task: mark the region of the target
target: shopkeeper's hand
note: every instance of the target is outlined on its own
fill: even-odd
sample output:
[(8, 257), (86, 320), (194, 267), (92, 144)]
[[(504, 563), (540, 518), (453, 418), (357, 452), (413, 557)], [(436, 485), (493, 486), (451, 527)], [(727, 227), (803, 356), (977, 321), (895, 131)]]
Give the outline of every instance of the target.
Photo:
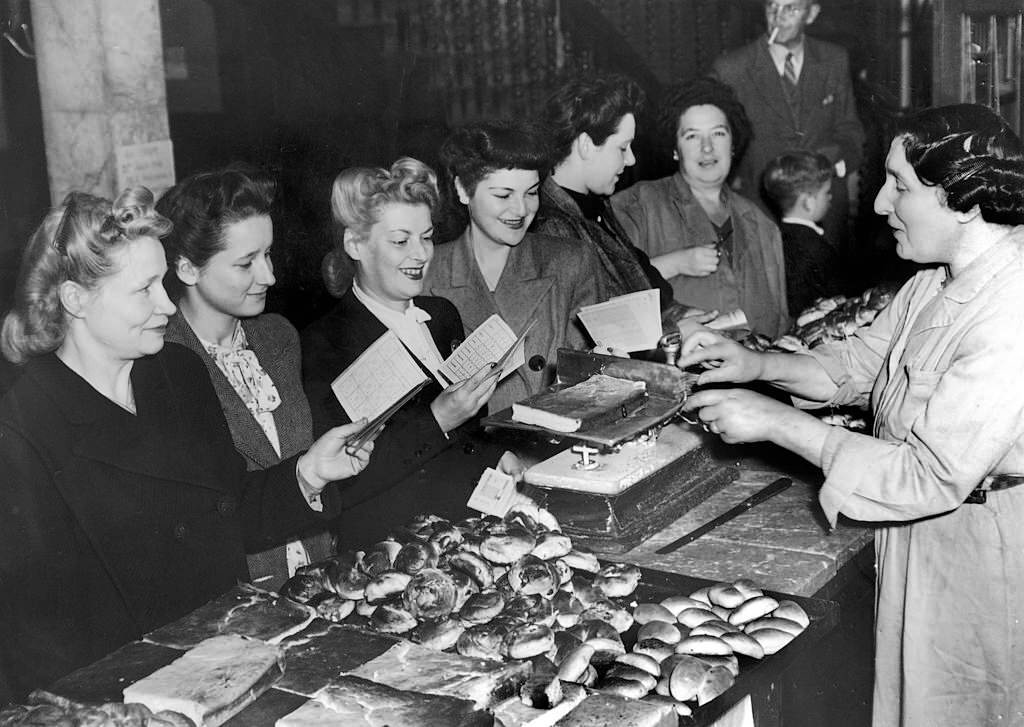
[(684, 411), (695, 412), (706, 430), (718, 435), (727, 443), (747, 443), (773, 440), (778, 428), (786, 426), (785, 421), (792, 414), (804, 414), (779, 401), (745, 389), (709, 389), (690, 394), (685, 403)]
[(502, 370), (492, 368), (489, 364), (484, 366), (471, 377), (446, 388), (430, 405), (434, 417), (442, 431), (446, 433), (453, 430), (471, 418), (492, 397)]
[(699, 364), (707, 369), (698, 377), (698, 385), (717, 383), (739, 383), (757, 380), (763, 377), (763, 360), (761, 355), (720, 334), (706, 328), (697, 331), (682, 341), (679, 357), (676, 364), (680, 368), (686, 368)]
[(314, 442), (310, 448), (298, 459), (297, 468), (299, 476), (305, 486), (315, 492), (319, 492), (331, 481), (346, 479), (359, 473), (366, 467), (373, 449), (373, 442), (368, 442), (353, 454), (346, 453), (346, 443), (367, 425), (366, 419), (362, 420), (330, 429)]

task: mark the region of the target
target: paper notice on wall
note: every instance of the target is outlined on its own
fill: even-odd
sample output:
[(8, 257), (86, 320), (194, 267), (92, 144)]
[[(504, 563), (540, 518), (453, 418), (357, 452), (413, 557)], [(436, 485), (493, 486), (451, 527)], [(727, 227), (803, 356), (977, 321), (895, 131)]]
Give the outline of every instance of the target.
[(130, 187), (143, 186), (149, 188), (157, 198), (176, 183), (172, 142), (167, 139), (140, 144), (119, 146), (115, 148), (117, 188), (118, 192)]

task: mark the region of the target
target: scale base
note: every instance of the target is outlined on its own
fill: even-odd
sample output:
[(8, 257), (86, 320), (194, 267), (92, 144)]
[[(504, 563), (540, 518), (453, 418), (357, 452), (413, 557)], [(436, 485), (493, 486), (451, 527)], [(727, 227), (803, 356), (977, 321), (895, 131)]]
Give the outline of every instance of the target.
[(603, 494), (525, 484), (524, 492), (557, 518), (564, 532), (576, 542), (599, 553), (616, 554), (631, 550), (644, 540), (663, 529), (694, 507), (736, 479), (739, 473), (735, 467), (723, 465), (714, 460), (706, 448), (701, 446), (676, 459), (655, 473), (646, 475), (633, 485), (616, 494)]

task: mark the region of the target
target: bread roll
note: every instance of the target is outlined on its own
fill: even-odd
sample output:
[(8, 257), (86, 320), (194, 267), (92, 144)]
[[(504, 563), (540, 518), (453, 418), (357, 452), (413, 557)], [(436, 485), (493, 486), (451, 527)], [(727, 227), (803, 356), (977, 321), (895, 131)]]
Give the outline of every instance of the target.
[(758, 641), (746, 633), (740, 632), (733, 632), (724, 634), (719, 637), (728, 644), (732, 648), (735, 653), (745, 655), (757, 659), (763, 658), (765, 654), (764, 650), (759, 641)]
[(671, 623), (676, 620), (676, 615), (666, 607), (660, 604), (650, 603), (641, 603), (636, 606), (633, 612), (634, 621), (641, 625), (645, 624), (651, 621), (662, 621)]
[(558, 676), (560, 680), (572, 682), (580, 683), (586, 672), (590, 664), (590, 660), (593, 656), (595, 652), (594, 646), (584, 643), (577, 647), (563, 658), (558, 670)]
[(784, 631), (795, 637), (804, 631), (804, 627), (799, 623), (790, 619), (771, 616), (766, 616), (750, 622), (744, 625), (744, 630), (751, 631), (767, 628), (773, 628)]
[(727, 668), (715, 666), (708, 670), (701, 684), (698, 688), (696, 694), (698, 705), (702, 705), (706, 704), (724, 692), (733, 685), (735, 679), (733, 674)]
[(708, 610), (709, 604), (683, 595), (675, 595), (664, 599), (660, 604), (671, 612), (676, 616), (685, 609), (690, 608), (695, 608)]
[(650, 638), (655, 638), (672, 645), (679, 643), (682, 639), (682, 635), (674, 623), (669, 623), (665, 621), (650, 621), (640, 627), (637, 633), (637, 637), (638, 641)]
[(794, 636), (784, 631), (772, 628), (765, 628), (748, 632), (748, 634), (760, 643), (766, 655), (771, 655), (776, 653), (791, 642)]
[(754, 620), (762, 617), (774, 611), (779, 605), (775, 599), (769, 596), (758, 596), (746, 601), (734, 610), (727, 620), (734, 625), (742, 625)]
[(660, 664), (650, 656), (633, 652), (630, 652), (616, 657), (615, 662), (643, 670), (655, 677), (659, 677), (661, 674)]
[(641, 571), (637, 566), (630, 564), (621, 564), (617, 563), (606, 566), (597, 572), (594, 578), (594, 586), (598, 587), (610, 598), (619, 598), (628, 596), (634, 592), (639, 584), (641, 576)]
[(397, 634), (403, 634), (415, 628), (417, 624), (415, 617), (406, 609), (387, 603), (381, 603), (374, 611), (370, 618), (371, 623), (380, 633)]
[(675, 649), (675, 653), (681, 654), (696, 655), (706, 654), (715, 655), (728, 655), (733, 653), (731, 647), (724, 641), (720, 638), (712, 636), (689, 636), (676, 645)]
[(669, 686), (671, 696), (678, 701), (688, 701), (695, 698), (698, 690), (704, 682), (704, 678), (710, 667), (698, 659), (690, 657), (685, 659), (677, 659), (670, 676)]
[(499, 523), (489, 527), (485, 536), (480, 545), (481, 555), (492, 563), (509, 564), (528, 554), (536, 546), (536, 537), (526, 529), (517, 525), (506, 525)]
[(466, 628), (458, 619), (450, 618), (435, 622), (428, 622), (420, 625), (413, 633), (413, 640), (423, 646), (440, 651), (444, 651), (456, 646), (458, 639)]
[(656, 676), (643, 669), (616, 661), (605, 673), (605, 678), (615, 678), (628, 679), (639, 682), (645, 686), (645, 693), (654, 689), (658, 680)]
[(510, 658), (517, 659), (528, 659), (553, 650), (554, 646), (554, 635), (550, 628), (542, 624), (526, 624), (513, 629), (506, 638), (506, 650)]
[(562, 558), (575, 570), (579, 570), (590, 573), (597, 573), (600, 569), (599, 561), (594, 553), (577, 548), (574, 548)]
[(708, 595), (712, 605), (717, 605), (729, 609), (735, 608), (741, 604), (747, 599), (740, 590), (731, 584), (723, 583), (719, 583), (709, 589)]
[(398, 571), (391, 570), (382, 572), (367, 583), (365, 590), (364, 597), (367, 602), (373, 604), (378, 604), (392, 597), (404, 592), (412, 577), (408, 574)]
[(496, 617), (505, 608), (505, 601), (501, 594), (495, 589), (491, 588), (471, 595), (459, 611), (459, 618), (465, 625), (470, 626), (487, 623)]
[(614, 677), (606, 678), (596, 687), (599, 692), (616, 695), (628, 699), (639, 699), (644, 696), (650, 691), (643, 683), (630, 679)]
[(798, 604), (791, 600), (780, 600), (778, 606), (771, 615), (776, 617), (789, 619), (800, 624), (805, 628), (809, 626), (810, 620), (804, 609)]
[(545, 560), (560, 558), (568, 554), (572, 549), (572, 543), (569, 537), (559, 532), (552, 532), (548, 531), (538, 535), (536, 544), (530, 554)]
[(677, 615), (678, 622), (692, 629), (706, 622), (719, 620), (719, 618), (714, 612), (709, 609), (688, 608), (683, 610)]

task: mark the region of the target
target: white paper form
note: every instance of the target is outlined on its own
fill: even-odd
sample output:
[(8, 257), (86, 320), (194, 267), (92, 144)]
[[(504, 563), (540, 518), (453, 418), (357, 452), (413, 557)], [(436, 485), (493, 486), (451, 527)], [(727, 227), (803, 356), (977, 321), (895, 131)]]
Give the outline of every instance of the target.
[(400, 341), (395, 333), (389, 330), (376, 341), (332, 382), (331, 388), (352, 422), (364, 418), (371, 421), (384, 412), (413, 388), (429, 378)]
[(596, 345), (630, 352), (655, 349), (662, 334), (659, 290), (649, 289), (611, 298), (605, 302), (583, 307), (578, 314)]
[[(497, 314), (493, 314), (471, 333), (467, 338), (443, 363), (438, 371), (452, 383), (465, 380), (478, 372), (483, 366), (493, 363), (502, 363), (501, 379), (508, 376), (525, 363), (524, 344), (526, 334), (533, 326), (533, 320), (518, 338), (509, 325)], [(510, 352), (514, 344), (515, 348)]]

